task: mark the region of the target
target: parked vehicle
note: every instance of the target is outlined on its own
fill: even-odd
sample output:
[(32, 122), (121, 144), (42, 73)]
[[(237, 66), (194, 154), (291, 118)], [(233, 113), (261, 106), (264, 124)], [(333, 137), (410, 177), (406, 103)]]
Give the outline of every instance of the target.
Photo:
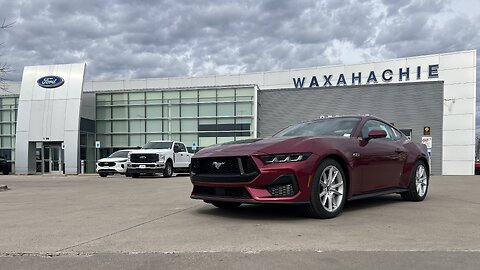
[(191, 159), (194, 154), (189, 153), (184, 143), (176, 141), (151, 141), (138, 150), (134, 150), (129, 153), (127, 165), (127, 171), (132, 177), (136, 178), (143, 174), (149, 174), (153, 175), (158, 173), (163, 174), (164, 177), (171, 177), (175, 171), (175, 173), (188, 173)]
[(108, 175), (112, 175), (116, 173), (122, 174), (126, 174), (127, 169), (126, 164), (128, 157), (128, 153), (133, 150), (120, 150), (113, 153), (109, 156), (105, 158), (99, 159), (96, 164), (96, 172), (102, 177), (107, 177)]
[(425, 199), (428, 189), (430, 168), (427, 150), (425, 146), (410, 141), (398, 130), (383, 120), (369, 116), (347, 116), (318, 119), (290, 126), (270, 138), (239, 141), (208, 147), (201, 150), (192, 158), (191, 171), (191, 181), (194, 187), (190, 198), (203, 200), (220, 208), (235, 208), (244, 203), (282, 203), (303, 204), (308, 215), (317, 218), (332, 218), (341, 213), (346, 201), (392, 193), (399, 193), (403, 199), (410, 201), (421, 201)]
[(4, 175), (8, 175), (10, 173), (11, 169), (10, 170), (10, 165), (6, 159), (2, 157), (0, 157), (0, 170)]

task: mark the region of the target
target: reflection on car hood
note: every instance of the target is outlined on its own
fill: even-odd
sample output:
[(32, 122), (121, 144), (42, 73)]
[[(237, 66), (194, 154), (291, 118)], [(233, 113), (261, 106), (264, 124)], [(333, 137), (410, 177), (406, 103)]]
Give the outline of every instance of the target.
[(139, 150), (134, 150), (130, 152), (130, 154), (134, 154), (149, 153), (164, 153), (172, 150), (168, 149), (137, 149)]
[(98, 162), (116, 162), (125, 161), (128, 159), (126, 158), (110, 158), (106, 157), (108, 158), (103, 158), (98, 160)]
[(323, 138), (317, 137), (270, 137), (272, 138), (258, 139), (253, 139), (222, 144), (205, 148), (195, 154), (196, 158), (202, 157), (225, 156), (236, 156), (260, 154), (284, 153), (295, 152), (310, 152), (313, 141), (317, 144), (323, 141), (325, 142), (332, 139), (337, 140), (343, 140), (348, 138), (342, 137), (327, 137)]

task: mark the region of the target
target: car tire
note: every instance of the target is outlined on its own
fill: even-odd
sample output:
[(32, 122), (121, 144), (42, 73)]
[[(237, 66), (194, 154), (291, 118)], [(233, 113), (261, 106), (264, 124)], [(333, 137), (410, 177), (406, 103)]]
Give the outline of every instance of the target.
[(131, 173), (131, 177), (134, 178), (139, 178), (140, 174), (138, 173)]
[(230, 202), (212, 201), (214, 202), (209, 202), (213, 205), (218, 208), (225, 209), (235, 209), (239, 207), (242, 203), (236, 202)]
[(310, 194), (310, 203), (306, 207), (306, 214), (311, 217), (315, 218), (326, 219), (333, 218), (339, 215), (342, 211), (346, 201), (347, 193), (347, 179), (341, 165), (336, 161), (332, 159), (325, 159), (318, 167), (314, 177)]
[(165, 167), (163, 171), (163, 177), (168, 178), (172, 176), (173, 174), (173, 166), (171, 161), (168, 161), (165, 163)]
[(422, 161), (417, 161), (411, 176), (409, 186), (407, 191), (400, 194), (402, 198), (407, 201), (423, 201), (427, 195), (429, 182), (429, 173), (426, 164)]
[(3, 175), (8, 175), (9, 174), (9, 170), (3, 170), (2, 174), (3, 172)]
[(99, 173), (100, 177), (107, 177), (108, 175), (108, 173)]

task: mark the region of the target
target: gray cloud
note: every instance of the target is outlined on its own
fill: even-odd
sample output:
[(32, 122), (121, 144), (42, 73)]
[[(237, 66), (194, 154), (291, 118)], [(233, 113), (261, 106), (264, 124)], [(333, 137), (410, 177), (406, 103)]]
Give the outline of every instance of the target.
[(20, 81), (24, 66), (44, 64), (87, 62), (87, 79), (94, 80), (178, 76), (194, 76), (262, 71), (366, 61), (479, 48), (480, 38), (476, 25), (480, 18), (480, 6), (476, 0), (417, 0), (413, 1), (371, 0), (362, 1), (346, 0), (331, 1), (299, 0), (295, 1), (279, 0), (256, 1), (252, 0), (176, 1), (172, 0), (154, 1), (104, 1), (24, 0), (14, 1), (0, 0), (0, 18), (16, 22), (13, 27), (0, 33), (0, 63), (8, 63), (14, 70), (8, 74), (7, 79)]

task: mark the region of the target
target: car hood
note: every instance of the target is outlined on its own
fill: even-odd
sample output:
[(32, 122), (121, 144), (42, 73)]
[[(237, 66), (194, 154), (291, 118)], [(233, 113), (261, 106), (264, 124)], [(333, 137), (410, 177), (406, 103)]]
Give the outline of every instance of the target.
[(110, 158), (106, 157), (108, 158), (103, 158), (98, 160), (97, 162), (116, 162), (125, 161), (128, 159), (126, 158)]
[(168, 149), (137, 149), (139, 150), (134, 150), (130, 152), (130, 154), (134, 154), (157, 153), (164, 153), (172, 150)]
[(205, 148), (195, 154), (194, 158), (224, 156), (235, 156), (256, 155), (282, 153), (305, 152), (312, 152), (312, 149), (321, 149), (327, 147), (331, 141), (346, 140), (351, 139), (346, 137), (270, 137), (272, 138), (258, 139), (252, 139), (216, 145)]

